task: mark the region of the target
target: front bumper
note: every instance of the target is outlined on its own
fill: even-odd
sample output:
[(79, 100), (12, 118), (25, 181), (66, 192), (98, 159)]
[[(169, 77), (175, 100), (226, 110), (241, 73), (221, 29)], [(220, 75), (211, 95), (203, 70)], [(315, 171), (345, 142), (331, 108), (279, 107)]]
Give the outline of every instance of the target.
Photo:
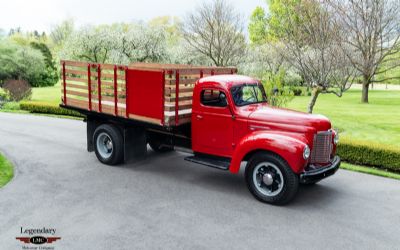
[(314, 170), (306, 171), (300, 174), (300, 183), (304, 183), (305, 184), (310, 183), (314, 183), (318, 181), (334, 174), (338, 169), (340, 165), (341, 161), (339, 156), (335, 156), (331, 162), (331, 164)]

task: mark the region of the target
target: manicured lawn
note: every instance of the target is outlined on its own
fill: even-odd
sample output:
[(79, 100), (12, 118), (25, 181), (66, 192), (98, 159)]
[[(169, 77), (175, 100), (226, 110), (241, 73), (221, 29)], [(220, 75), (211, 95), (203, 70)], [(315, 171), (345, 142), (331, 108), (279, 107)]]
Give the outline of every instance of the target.
[(1, 154), (0, 155), (0, 187), (2, 187), (10, 181), (10, 180), (13, 176), (13, 167), (11, 163)]
[(400, 174), (396, 173), (394, 173), (379, 169), (375, 168), (361, 166), (349, 164), (347, 163), (342, 163), (340, 167), (340, 168), (353, 171), (358, 172), (375, 175), (400, 180)]
[[(320, 95), (318, 99), (313, 113), (318, 114), (322, 114), (326, 116), (331, 120), (334, 127), (339, 129), (340, 135), (349, 138), (370, 142), (390, 145), (396, 147), (400, 147), (400, 91), (372, 90), (369, 96), (370, 104), (361, 104), (360, 99), (361, 94), (359, 90), (348, 90), (340, 99), (332, 94), (328, 94)], [(302, 111), (306, 111), (310, 97), (306, 96), (295, 97), (293, 101), (289, 103), (288, 108), (294, 109)]]
[(61, 88), (60, 84), (56, 84), (55, 86), (49, 87), (33, 88), (32, 91), (32, 97), (31, 101), (38, 102), (45, 102), (51, 104), (57, 105), (60, 104), (61, 100)]

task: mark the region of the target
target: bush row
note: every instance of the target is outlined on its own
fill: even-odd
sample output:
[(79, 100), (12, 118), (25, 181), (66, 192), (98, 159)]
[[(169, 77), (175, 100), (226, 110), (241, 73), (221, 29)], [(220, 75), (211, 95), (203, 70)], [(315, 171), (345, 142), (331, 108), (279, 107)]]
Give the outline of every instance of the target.
[(337, 149), (337, 153), (341, 158), (344, 161), (351, 163), (360, 165), (371, 166), (382, 169), (394, 172), (400, 172), (400, 149), (385, 145), (379, 144), (372, 144), (367, 142), (352, 140), (346, 138), (341, 140), (339, 144)]
[(28, 111), (32, 113), (41, 113), (46, 114), (61, 115), (79, 117), (83, 117), (80, 113), (75, 111), (62, 108), (58, 106), (52, 105), (46, 103), (32, 102), (21, 102), (20, 105), (20, 109)]

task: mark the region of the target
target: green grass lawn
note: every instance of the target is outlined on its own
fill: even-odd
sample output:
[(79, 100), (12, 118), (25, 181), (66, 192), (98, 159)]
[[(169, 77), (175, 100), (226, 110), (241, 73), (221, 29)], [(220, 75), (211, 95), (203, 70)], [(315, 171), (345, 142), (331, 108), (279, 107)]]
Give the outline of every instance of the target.
[(342, 162), (340, 168), (353, 171), (358, 172), (379, 176), (386, 177), (394, 179), (400, 180), (400, 174), (396, 173), (389, 172), (384, 170), (370, 167), (366, 167), (362, 166), (354, 165), (347, 163)]
[(0, 155), (0, 187), (2, 187), (10, 181), (13, 176), (13, 167), (11, 163), (1, 154)]
[[(340, 98), (332, 94), (324, 94), (319, 96), (313, 113), (318, 114), (322, 114), (328, 117), (332, 122), (334, 128), (338, 128), (341, 133), (340, 135), (348, 138), (400, 147), (400, 91), (374, 90), (370, 90), (369, 100), (370, 104), (363, 104), (360, 102), (361, 94), (360, 90), (349, 90)], [(288, 108), (294, 109), (302, 111), (306, 111), (310, 96), (295, 97), (289, 104)]]
[(31, 101), (36, 102), (43, 102), (55, 105), (59, 105), (61, 101), (61, 88), (60, 83), (59, 83), (54, 86), (50, 87), (33, 88), (32, 91), (32, 97)]

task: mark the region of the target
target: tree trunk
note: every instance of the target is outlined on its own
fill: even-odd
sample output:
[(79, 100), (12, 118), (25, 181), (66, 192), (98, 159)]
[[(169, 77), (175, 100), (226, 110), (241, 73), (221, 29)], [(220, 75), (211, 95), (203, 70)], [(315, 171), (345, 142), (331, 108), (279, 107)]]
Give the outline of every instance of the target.
[(312, 92), (311, 100), (310, 101), (308, 107), (308, 113), (310, 113), (310, 115), (313, 111), (313, 109), (319, 94), (320, 94), (320, 89), (318, 88), (314, 88)]
[(369, 83), (368, 76), (365, 76), (365, 74), (363, 78), (362, 89), (362, 93), (361, 102), (364, 103), (368, 103), (368, 97)]

